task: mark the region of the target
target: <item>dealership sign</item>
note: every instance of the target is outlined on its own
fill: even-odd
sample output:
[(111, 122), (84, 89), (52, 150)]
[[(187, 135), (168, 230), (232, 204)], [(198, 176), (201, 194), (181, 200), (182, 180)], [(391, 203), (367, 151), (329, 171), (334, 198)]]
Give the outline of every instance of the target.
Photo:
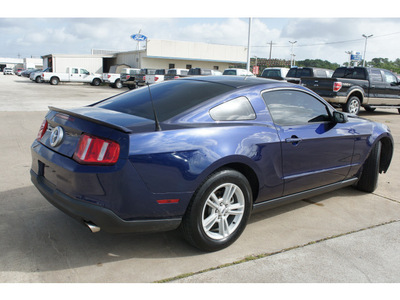
[(361, 56), (360, 52), (356, 52), (356, 54), (351, 54), (351, 61), (361, 61), (362, 59), (362, 54)]
[(135, 35), (131, 35), (131, 38), (136, 41), (146, 41), (147, 39), (148, 38), (144, 35), (140, 34), (133, 34)]

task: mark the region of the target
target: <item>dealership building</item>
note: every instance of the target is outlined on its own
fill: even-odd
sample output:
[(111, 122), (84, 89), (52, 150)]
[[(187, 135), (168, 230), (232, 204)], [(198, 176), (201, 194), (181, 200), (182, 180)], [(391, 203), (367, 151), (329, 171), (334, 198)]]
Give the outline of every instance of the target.
[(118, 65), (125, 65), (134, 68), (148, 68), (161, 69), (182, 68), (186, 69), (195, 68), (202, 68), (213, 69), (222, 71), (232, 65), (240, 63), (245, 63), (247, 59), (247, 47), (192, 42), (159, 40), (152, 39), (146, 41), (143, 49), (119, 52), (118, 51), (92, 50), (92, 54), (86, 55), (50, 54), (42, 56), (44, 68), (51, 67), (54, 72), (66, 72), (67, 67), (82, 67), (93, 73), (108, 73), (111, 66)]

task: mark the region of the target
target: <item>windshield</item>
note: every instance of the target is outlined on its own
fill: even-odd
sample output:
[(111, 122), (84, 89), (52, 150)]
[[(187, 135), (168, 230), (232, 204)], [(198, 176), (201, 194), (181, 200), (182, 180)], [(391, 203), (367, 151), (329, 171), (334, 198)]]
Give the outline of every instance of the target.
[(177, 80), (175, 81), (168, 81), (149, 87), (142, 88), (118, 95), (113, 98), (91, 105), (97, 107), (112, 110), (154, 120), (154, 116), (151, 103), (149, 89), (150, 89), (154, 105), (159, 121), (165, 121), (207, 100), (236, 88), (218, 83), (190, 80)]

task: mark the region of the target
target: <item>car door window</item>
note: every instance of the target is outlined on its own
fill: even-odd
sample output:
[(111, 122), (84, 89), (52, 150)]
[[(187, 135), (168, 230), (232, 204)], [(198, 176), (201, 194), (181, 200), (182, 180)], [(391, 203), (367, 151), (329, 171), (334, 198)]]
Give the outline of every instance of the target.
[(72, 72), (70, 73), (77, 74), (78, 74), (78, 69), (76, 68), (72, 68)]
[(282, 126), (295, 125), (299, 125), (318, 122), (330, 121), (330, 114), (326, 105), (316, 98), (305, 92), (294, 90), (279, 90), (277, 91), (272, 91), (263, 93), (263, 98), (267, 106), (272, 118), (276, 124)]
[(384, 76), (385, 82), (389, 84), (396, 83), (397, 83), (397, 80), (395, 76), (391, 73), (387, 71), (382, 71), (384, 72)]

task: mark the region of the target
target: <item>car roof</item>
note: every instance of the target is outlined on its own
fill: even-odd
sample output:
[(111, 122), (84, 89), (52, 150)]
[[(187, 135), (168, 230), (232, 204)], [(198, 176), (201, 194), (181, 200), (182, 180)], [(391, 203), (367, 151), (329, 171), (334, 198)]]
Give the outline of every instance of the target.
[(270, 84), (283, 84), (275, 80), (272, 80), (264, 78), (260, 78), (252, 76), (196, 76), (192, 77), (188, 77), (179, 79), (180, 80), (192, 80), (222, 84), (236, 88), (248, 87), (250, 86)]

